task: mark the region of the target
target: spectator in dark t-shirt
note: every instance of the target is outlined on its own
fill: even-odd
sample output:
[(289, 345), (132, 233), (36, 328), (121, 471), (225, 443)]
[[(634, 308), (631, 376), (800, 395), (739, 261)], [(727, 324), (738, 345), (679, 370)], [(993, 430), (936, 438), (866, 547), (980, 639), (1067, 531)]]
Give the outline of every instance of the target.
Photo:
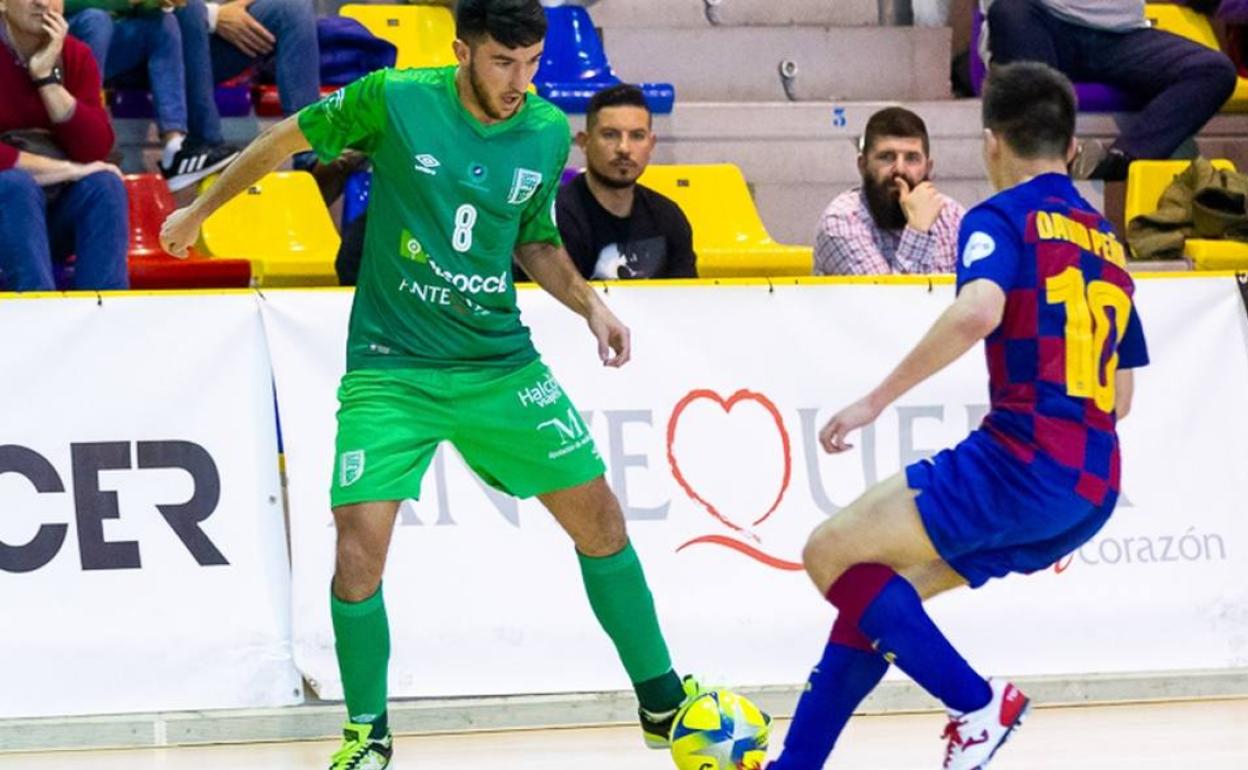
[(636, 183), (648, 164), (655, 143), (650, 112), (641, 91), (633, 85), (620, 84), (596, 93), (588, 106), (586, 130), (577, 134), (576, 142), (585, 154), (588, 169), (562, 188), (558, 194), (556, 220), (567, 251), (586, 279), (684, 278), (697, 276), (690, 224), (680, 208), (667, 197)]

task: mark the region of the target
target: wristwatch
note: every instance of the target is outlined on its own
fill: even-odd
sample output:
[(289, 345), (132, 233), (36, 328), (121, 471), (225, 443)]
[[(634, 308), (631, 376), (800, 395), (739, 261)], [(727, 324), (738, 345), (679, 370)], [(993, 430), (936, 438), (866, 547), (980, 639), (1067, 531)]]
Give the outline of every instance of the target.
[(60, 85), (64, 83), (62, 68), (58, 65), (53, 67), (49, 75), (36, 79), (32, 80), (33, 86), (37, 89), (50, 85)]

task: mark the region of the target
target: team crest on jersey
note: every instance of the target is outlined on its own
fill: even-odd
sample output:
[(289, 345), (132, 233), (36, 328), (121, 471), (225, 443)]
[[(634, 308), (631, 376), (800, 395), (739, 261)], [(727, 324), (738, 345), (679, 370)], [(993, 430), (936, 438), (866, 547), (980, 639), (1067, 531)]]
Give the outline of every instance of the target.
[(508, 198), (508, 203), (517, 205), (526, 203), (536, 192), (542, 183), (543, 177), (541, 173), (529, 169), (517, 168)]
[(343, 453), (340, 458), (340, 487), (347, 487), (358, 481), (364, 473), (365, 461), (365, 450), (354, 450)]

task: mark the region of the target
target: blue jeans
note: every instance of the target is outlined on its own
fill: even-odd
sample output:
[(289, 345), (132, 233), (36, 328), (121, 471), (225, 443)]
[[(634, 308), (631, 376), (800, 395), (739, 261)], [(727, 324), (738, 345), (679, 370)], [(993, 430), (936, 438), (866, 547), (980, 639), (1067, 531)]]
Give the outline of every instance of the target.
[[(256, 0), (248, 9), (251, 15), (277, 38), (277, 43), (273, 53), (261, 59), (253, 59), (220, 36), (215, 34), (210, 42), (215, 81), (219, 83), (235, 77), (254, 63), (273, 63), (283, 113), (289, 115), (320, 99), (320, 61), (316, 14), (312, 0)], [(204, 0), (189, 0), (193, 3), (200, 3)]]
[(989, 11), (990, 43), (994, 63), (1006, 64), (1015, 61), (1040, 61), (1065, 73), (1074, 81), (1100, 82), (1119, 88), (1144, 105), (1136, 118), (1124, 127), (1114, 146), (1132, 159), (1168, 159), (1174, 151), (1218, 112), (1236, 87), (1236, 68), (1226, 55), (1167, 32), (1146, 27), (1126, 32), (1110, 32), (1069, 23), (1050, 13), (1039, 0), (995, 0)]
[(177, 10), (173, 14), (176, 19), (182, 35), (188, 105), (190, 114), (190, 128), (189, 135), (191, 143), (216, 146), (224, 142), (221, 126), (221, 119), (215, 100), (206, 6), (202, 0), (197, 0)]
[[(186, 82), (191, 121), (191, 137), (197, 141), (213, 145), (222, 143), (221, 125), (213, 94), (215, 84), (236, 76), (260, 60), (250, 57), (219, 36), (209, 34), (204, 0), (188, 0), (187, 5), (174, 13), (181, 27), (187, 78)], [(247, 10), (278, 39), (274, 53), (278, 85), (284, 112), (290, 114), (319, 99), (319, 50), (314, 9), (310, 0), (256, 0)]]
[(72, 288), (86, 290), (128, 289), (127, 255), (129, 235), (127, 195), (122, 181), (112, 173), (98, 172), (66, 186), (52, 203), (48, 203), (43, 190), (28, 172), (15, 168), (0, 172), (0, 287), (12, 291), (50, 291), (56, 289), (53, 273), (53, 260), (63, 263), (70, 254), (76, 255)]
[(86, 43), (91, 49), (104, 80), (110, 85), (129, 87), (151, 87), (158, 129), (162, 133), (188, 130), (187, 100), (181, 35), (177, 22), (170, 13), (150, 13), (115, 18), (101, 9), (86, 9), (69, 17), (69, 33)]

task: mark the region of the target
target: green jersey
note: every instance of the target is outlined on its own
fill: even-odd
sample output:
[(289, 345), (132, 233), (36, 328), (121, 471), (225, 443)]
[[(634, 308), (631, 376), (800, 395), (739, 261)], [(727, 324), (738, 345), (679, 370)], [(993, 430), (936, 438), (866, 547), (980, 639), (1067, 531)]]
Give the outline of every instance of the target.
[(482, 124), (465, 109), (457, 94), (454, 67), (431, 69), (377, 71), (299, 112), (298, 125), (321, 160), (332, 161), (348, 146), (370, 155), (374, 167), (363, 256), (349, 327), (347, 369), (519, 367), (537, 358), (528, 330), (520, 321), (511, 266), (516, 245), (533, 242), (562, 243), (554, 220), (554, 202), (571, 141), (567, 118), (557, 107), (531, 94), (515, 116), (493, 125)]

